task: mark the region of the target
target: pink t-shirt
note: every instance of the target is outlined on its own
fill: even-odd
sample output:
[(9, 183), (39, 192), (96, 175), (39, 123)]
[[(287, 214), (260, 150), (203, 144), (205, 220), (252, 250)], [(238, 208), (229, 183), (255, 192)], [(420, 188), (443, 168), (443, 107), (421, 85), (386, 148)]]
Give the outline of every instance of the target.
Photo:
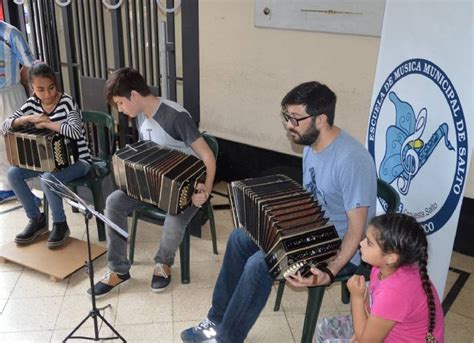
[[(415, 343), (424, 342), (428, 328), (429, 320), (427, 299), (426, 294), (423, 289), (418, 267), (415, 265), (399, 267), (394, 273), (385, 279), (379, 281), (379, 268), (373, 267), (370, 275), (369, 298), (370, 314), (377, 317), (388, 320), (392, 320), (396, 322), (394, 326), (385, 339), (384, 343)], [(432, 286), (435, 304), (436, 313), (435, 328), (433, 333), (438, 343), (444, 343), (444, 320), (443, 313), (436, 289)]]

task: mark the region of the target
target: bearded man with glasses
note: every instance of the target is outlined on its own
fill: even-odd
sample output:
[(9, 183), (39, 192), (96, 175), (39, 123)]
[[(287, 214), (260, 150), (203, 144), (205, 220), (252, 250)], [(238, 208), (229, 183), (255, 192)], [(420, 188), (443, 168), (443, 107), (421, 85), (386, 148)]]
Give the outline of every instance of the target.
[[(376, 173), (374, 161), (366, 149), (346, 132), (334, 125), (336, 95), (325, 85), (314, 81), (301, 84), (290, 91), (281, 102), (283, 119), (287, 122), (287, 128), (294, 143), (305, 146), (303, 154), (303, 184), (306, 190), (313, 194), (342, 239), (341, 249), (324, 271), (312, 267), (310, 277), (304, 278), (299, 274), (287, 278), (288, 282), (296, 287), (308, 287), (331, 284), (336, 275), (352, 275), (360, 263), (360, 257), (358, 251), (359, 244), (364, 237), (368, 221), (375, 215), (376, 195)], [(246, 233), (241, 229), (236, 229), (230, 234), (221, 270), (213, 292), (212, 305), (207, 317), (198, 325), (182, 332), (181, 337), (184, 342), (243, 342), (264, 307), (269, 296), (274, 280), (270, 277), (263, 253)]]

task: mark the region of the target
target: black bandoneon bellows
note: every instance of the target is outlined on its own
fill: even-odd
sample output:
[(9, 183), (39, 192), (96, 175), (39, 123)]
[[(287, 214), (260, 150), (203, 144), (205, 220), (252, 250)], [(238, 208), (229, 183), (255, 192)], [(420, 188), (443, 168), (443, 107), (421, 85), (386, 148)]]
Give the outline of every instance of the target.
[(132, 197), (156, 206), (170, 214), (176, 214), (182, 212), (191, 202), (191, 198), (197, 182), (204, 182), (206, 170), (204, 163), (198, 158), (180, 151), (166, 148), (151, 141), (141, 141), (136, 143), (128, 145), (117, 152), (112, 159), (115, 181), (118, 187)]
[(79, 155), (76, 142), (56, 132), (47, 129), (26, 128), (18, 130), (8, 131), (5, 135), (5, 140), (7, 159), (11, 165), (27, 169), (38, 171), (51, 172), (63, 169), (75, 163), (78, 159)]
[(272, 277), (276, 279), (301, 271), (303, 275), (307, 274), (311, 265), (316, 265), (325, 261), (336, 254), (341, 242), (334, 225), (328, 225), (328, 219), (324, 217), (324, 212), (316, 200), (295, 181), (283, 175), (273, 175), (264, 177), (231, 182), (229, 186), (229, 195), (235, 226), (243, 228), (254, 241), (265, 253), (265, 259)]

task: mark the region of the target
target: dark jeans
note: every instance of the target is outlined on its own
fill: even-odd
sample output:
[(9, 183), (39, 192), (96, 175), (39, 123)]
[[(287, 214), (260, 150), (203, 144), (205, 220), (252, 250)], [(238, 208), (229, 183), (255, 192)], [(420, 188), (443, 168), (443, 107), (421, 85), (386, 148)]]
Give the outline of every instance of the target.
[[(208, 314), (208, 318), (218, 325), (218, 342), (243, 342), (267, 302), (274, 281), (269, 274), (267, 265), (264, 259), (264, 254), (246, 233), (241, 229), (235, 229), (229, 237), (223, 263), (214, 288), (211, 308)], [(361, 269), (349, 262), (339, 271), (338, 276), (351, 275)]]
[[(38, 219), (41, 214), (37, 204), (34, 199), (34, 195), (25, 180), (41, 175), (48, 180), (54, 181), (52, 176), (64, 183), (77, 179), (87, 174), (90, 169), (90, 164), (83, 160), (78, 160), (75, 164), (59, 171), (51, 173), (35, 171), (17, 167), (12, 167), (7, 171), (7, 176), (11, 186), (24, 209), (26, 214), (29, 219)], [(41, 187), (48, 201), (52, 214), (53, 222), (57, 223), (66, 221), (62, 198), (52, 191), (48, 185), (42, 180), (40, 180)]]
[(229, 237), (222, 267), (214, 288), (212, 306), (207, 317), (218, 325), (218, 342), (243, 342), (265, 305), (270, 294), (272, 285), (274, 280), (270, 277), (263, 253), (242, 229), (235, 229)]

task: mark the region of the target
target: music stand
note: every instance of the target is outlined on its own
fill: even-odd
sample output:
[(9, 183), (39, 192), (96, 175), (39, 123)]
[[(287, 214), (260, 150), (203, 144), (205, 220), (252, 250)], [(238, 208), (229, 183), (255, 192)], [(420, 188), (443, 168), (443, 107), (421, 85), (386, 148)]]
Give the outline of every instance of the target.
[[(40, 176), (41, 180), (46, 183), (49, 188), (57, 195), (65, 199), (66, 202), (78, 210), (84, 215), (85, 221), (87, 242), (88, 254), (88, 259), (85, 263), (86, 269), (89, 276), (91, 293), (92, 308), (87, 315), (69, 334), (63, 341), (64, 343), (69, 339), (81, 339), (98, 341), (103, 340), (121, 339), (123, 342), (127, 342), (104, 317), (99, 311), (110, 306), (110, 304), (102, 308), (97, 308), (96, 303), (94, 285), (94, 275), (91, 251), (89, 228), (89, 220), (95, 216), (101, 220), (111, 228), (125, 238), (128, 238), (128, 233), (103, 215), (92, 208), (82, 199), (78, 195), (73, 192), (59, 180), (53, 176), (53, 181)], [(89, 318), (93, 318), (94, 328), (94, 337), (77, 336), (73, 336), (74, 334)], [(99, 338), (98, 317), (102, 320), (116, 336)]]

